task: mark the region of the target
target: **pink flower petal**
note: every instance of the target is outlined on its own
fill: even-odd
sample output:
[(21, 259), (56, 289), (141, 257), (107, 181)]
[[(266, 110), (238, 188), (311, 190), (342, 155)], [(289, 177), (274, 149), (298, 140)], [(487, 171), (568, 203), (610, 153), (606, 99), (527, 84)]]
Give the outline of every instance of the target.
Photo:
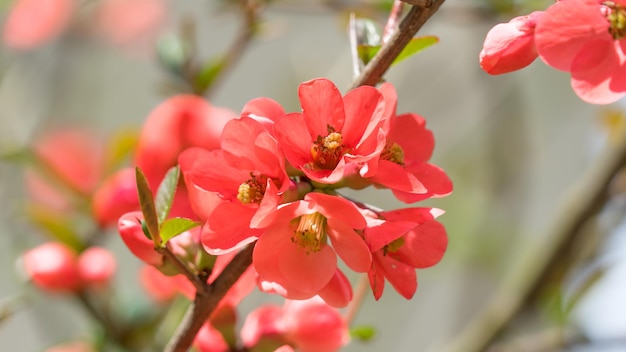
[(570, 71), (572, 63), (582, 48), (588, 41), (600, 39), (612, 39), (608, 31), (609, 23), (602, 13), (599, 1), (589, 0), (562, 0), (550, 6), (538, 22), (535, 31), (535, 43), (539, 55), (545, 63), (559, 70)]
[(348, 225), (341, 221), (333, 218), (328, 219), (328, 234), (332, 242), (333, 247), (337, 253), (341, 258), (350, 268), (356, 272), (367, 272), (371, 266), (372, 259), (370, 251), (364, 240)]
[(305, 196), (305, 200), (311, 201), (315, 203), (315, 209), (329, 219), (336, 217), (353, 229), (361, 229), (365, 228), (367, 224), (365, 219), (353, 203), (343, 198), (316, 192), (309, 193)]
[(445, 228), (441, 223), (434, 221), (428, 221), (416, 227), (405, 236), (403, 245), (395, 252), (387, 254), (397, 259), (401, 262), (416, 268), (424, 268), (432, 266), (438, 263), (442, 258), (446, 250), (448, 242)]
[(346, 117), (344, 125), (341, 131), (344, 145), (353, 147), (357, 146), (361, 139), (366, 138), (373, 133), (381, 120), (383, 116), (384, 108), (384, 100), (381, 94), (376, 88), (368, 86), (361, 86), (347, 93), (344, 97), (345, 115)]
[(291, 246), (284, 246), (282, 253), (275, 253), (278, 257), (278, 264), (280, 271), (284, 276), (289, 286), (296, 287), (299, 291), (309, 292), (313, 295), (317, 294), (320, 290), (326, 286), (333, 276), (337, 268), (337, 260), (335, 252), (329, 246), (325, 245), (317, 252), (313, 252), (307, 253), (306, 250), (295, 244), (291, 244)]
[(299, 97), (310, 136), (315, 139), (318, 135), (324, 137), (329, 134), (328, 130), (328, 126), (333, 127), (337, 132), (342, 131), (345, 119), (344, 104), (341, 94), (332, 81), (321, 78), (315, 79), (302, 83), (299, 87), (298, 93)]
[(376, 257), (376, 262), (380, 265), (385, 277), (391, 284), (398, 293), (407, 299), (411, 299), (413, 296), (417, 288), (417, 279), (415, 269), (388, 256), (385, 257), (379, 252)]
[(318, 294), (328, 305), (337, 308), (342, 308), (348, 305), (352, 299), (352, 288), (350, 282), (340, 269), (338, 269), (329, 282)]
[(572, 63), (572, 79), (571, 83), (573, 89), (580, 98), (588, 103), (597, 104), (606, 104), (614, 102), (626, 94), (624, 91), (616, 92), (611, 89), (611, 81), (613, 73), (618, 69), (619, 63), (619, 59), (615, 51), (615, 47), (612, 41), (606, 40), (598, 40), (589, 42), (581, 48), (580, 52), (576, 57)]

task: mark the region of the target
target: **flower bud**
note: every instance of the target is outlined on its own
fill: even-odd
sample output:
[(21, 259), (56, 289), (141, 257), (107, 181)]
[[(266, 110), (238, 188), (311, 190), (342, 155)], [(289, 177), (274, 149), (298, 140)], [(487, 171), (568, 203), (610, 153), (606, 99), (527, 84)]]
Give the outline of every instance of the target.
[(92, 213), (97, 223), (102, 227), (107, 227), (117, 222), (120, 217), (127, 212), (139, 209), (139, 204), (136, 185), (135, 172), (132, 168), (127, 168), (118, 171), (106, 180), (97, 190), (94, 194), (92, 200)]
[(149, 265), (161, 266), (164, 260), (161, 254), (156, 251), (153, 240), (147, 237), (142, 228), (141, 222), (143, 219), (143, 214), (138, 211), (127, 213), (118, 220), (118, 230), (122, 239), (131, 252), (138, 258)]
[(31, 281), (40, 289), (52, 292), (73, 292), (79, 289), (81, 284), (77, 267), (77, 258), (75, 253), (68, 247), (60, 243), (54, 242), (50, 242), (41, 245), (30, 250), (23, 254), (22, 259), (24, 268)]
[(81, 279), (84, 283), (96, 287), (103, 287), (108, 285), (116, 271), (116, 260), (112, 253), (107, 249), (99, 247), (92, 247), (82, 252), (78, 259), (78, 272)]

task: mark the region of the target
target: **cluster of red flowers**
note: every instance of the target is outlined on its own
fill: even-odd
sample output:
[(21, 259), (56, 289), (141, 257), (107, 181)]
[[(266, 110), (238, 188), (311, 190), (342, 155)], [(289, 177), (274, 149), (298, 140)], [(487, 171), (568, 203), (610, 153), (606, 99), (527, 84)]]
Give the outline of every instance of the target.
[(487, 35), (480, 57), (481, 67), (490, 74), (501, 74), (520, 69), (530, 64), (538, 56), (547, 64), (556, 69), (570, 72), (572, 88), (581, 99), (587, 102), (597, 104), (607, 104), (613, 102), (626, 95), (626, 12), (626, 0), (605, 1), (601, 0), (561, 0), (552, 5), (545, 11), (537, 11), (529, 15), (515, 18), (509, 22), (496, 25)]
[[(399, 200), (409, 203), (450, 194), (453, 186), (444, 171), (428, 162), (434, 147), (434, 137), (419, 114), (396, 114), (397, 95), (393, 86), (387, 83), (378, 88), (363, 86), (342, 95), (331, 81), (317, 78), (299, 85), (302, 112), (286, 113), (279, 103), (267, 98), (253, 99), (240, 114), (211, 105), (199, 96), (179, 95), (166, 100), (150, 114), (139, 137), (133, 163), (142, 170), (154, 194), (169, 169), (178, 164), (183, 176), (173, 200), (170, 216), (188, 218), (203, 224), (170, 239), (167, 247), (191, 268), (208, 256), (216, 256), (208, 282), (212, 282), (241, 248), (255, 241), (252, 265), (226, 295), (195, 341), (201, 351), (221, 351), (220, 339), (211, 338), (225, 310), (232, 312), (243, 298), (257, 286), (261, 291), (279, 294), (290, 300), (284, 307), (263, 306), (248, 316), (241, 334), (247, 348), (270, 341), (288, 351), (291, 345), (305, 351), (333, 351), (348, 342), (346, 322), (333, 307), (345, 307), (352, 298), (351, 284), (338, 265), (338, 257), (353, 271), (367, 274), (376, 300), (381, 297), (386, 280), (405, 298), (411, 298), (418, 287), (415, 269), (432, 266), (442, 258), (448, 242), (444, 227), (435, 219), (444, 212), (438, 209), (413, 207), (387, 211), (342, 197), (337, 191), (345, 187), (360, 189), (369, 186), (390, 189)], [(93, 139), (78, 131), (61, 131), (41, 140), (35, 150), (39, 160), (63, 183), (91, 203), (91, 215), (102, 229), (117, 224), (122, 240), (136, 257), (147, 263), (140, 280), (157, 302), (169, 302), (178, 292), (192, 299), (196, 288), (166, 260), (143, 230), (143, 216), (139, 209), (134, 168), (107, 170), (104, 149)], [(25, 254), (25, 266), (33, 282), (45, 290), (75, 292), (84, 288), (82, 282), (104, 282), (114, 274), (114, 263), (105, 265), (113, 270), (82, 274), (79, 263), (89, 250), (78, 256), (71, 250), (55, 244)], [(34, 172), (28, 178), (33, 200), (63, 215), (75, 206)], [(37, 265), (51, 260), (60, 265)]]
[[(442, 170), (428, 162), (434, 146), (434, 139), (423, 118), (415, 114), (396, 115), (396, 97), (394, 87), (387, 83), (379, 90), (372, 87), (360, 87), (342, 96), (333, 83), (325, 79), (316, 79), (302, 84), (298, 90), (303, 112), (286, 113), (278, 103), (264, 97), (247, 103), (240, 117), (220, 112), (218, 121), (195, 121), (199, 114), (194, 97), (176, 97), (158, 108), (152, 116), (172, 116), (165, 110), (180, 109), (183, 100), (186, 112), (177, 114), (184, 121), (173, 128), (150, 118), (142, 135), (143, 146), (159, 139), (160, 171), (182, 150), (178, 159), (186, 185), (180, 194), (187, 199), (173, 202), (175, 210), (190, 205), (196, 218), (204, 222), (198, 240), (209, 254), (220, 255), (237, 250), (256, 240), (253, 258), (259, 288), (264, 291), (278, 293), (289, 299), (307, 299), (318, 295), (333, 306), (343, 307), (351, 300), (351, 285), (337, 265), (339, 256), (351, 270), (368, 274), (376, 299), (381, 296), (385, 278), (406, 298), (412, 297), (417, 286), (415, 270), (437, 264), (445, 251), (447, 239), (443, 226), (434, 219), (443, 212), (429, 208), (410, 208), (387, 212), (377, 211), (337, 195), (336, 190), (342, 187), (362, 188), (369, 185), (390, 188), (399, 199), (408, 203), (449, 194), (452, 189), (451, 182)], [(152, 244), (142, 233), (139, 214), (130, 214), (120, 219), (120, 233), (133, 252), (149, 264), (158, 265), (161, 261)], [(147, 175), (154, 175), (150, 168), (156, 162), (145, 149)], [(202, 129), (213, 125), (211, 132)]]

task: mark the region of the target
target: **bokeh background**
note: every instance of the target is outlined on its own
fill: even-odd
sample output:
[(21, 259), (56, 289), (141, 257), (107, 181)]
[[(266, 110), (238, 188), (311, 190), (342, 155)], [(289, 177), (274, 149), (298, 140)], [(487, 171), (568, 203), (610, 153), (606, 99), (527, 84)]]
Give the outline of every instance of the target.
[[(526, 69), (503, 76), (489, 76), (479, 68), (478, 55), (487, 32), (494, 24), (548, 5), (550, 1), (448, 0), (420, 33), (438, 35), (440, 43), (394, 66), (385, 77), (398, 89), (398, 112), (416, 112), (425, 117), (437, 140), (432, 162), (446, 170), (456, 186), (451, 196), (422, 203), (447, 210), (441, 218), (449, 234), (449, 249), (440, 265), (418, 272), (419, 288), (414, 298), (407, 302), (389, 286), (379, 303), (368, 294), (354, 324), (374, 327), (377, 335), (368, 342), (353, 341), (345, 351), (473, 351), (470, 336), (486, 335), (476, 327), (489, 326), (517, 300), (540, 263), (575, 205), (588, 203), (594, 191), (584, 183), (606, 164), (605, 157), (622, 147), (623, 103), (607, 107), (590, 106), (580, 101), (570, 89), (568, 74), (550, 69), (539, 60)], [(199, 55), (206, 59), (217, 56), (231, 46), (243, 19), (229, 1), (202, 0), (169, 1), (157, 25), (139, 39), (120, 44), (90, 26), (88, 15), (98, 1), (81, 1), (71, 26), (55, 39), (32, 50), (0, 49), (0, 154), (24, 147), (53, 127), (79, 125), (106, 137), (121, 129), (138, 130), (151, 110), (173, 92), (167, 85), (174, 79), (157, 57), (156, 40), (179, 34), (182, 23), (195, 23)], [(495, 339), (492, 351), (626, 351), (626, 234), (623, 222), (624, 204), (620, 182), (613, 182), (610, 195), (595, 207), (596, 212), (568, 242), (573, 245), (555, 258), (567, 269), (541, 284), (549, 289), (527, 301)], [(237, 111), (251, 98), (263, 96), (278, 100), (289, 112), (298, 109), (297, 88), (300, 82), (317, 77), (329, 77), (344, 91), (351, 85), (352, 73), (349, 44), (346, 32), (348, 14), (353, 11), (384, 24), (390, 1), (272, 0), (261, 12), (259, 33), (211, 93), (210, 103)], [(30, 223), (24, 211), (26, 200), (22, 165), (2, 160), (0, 172), (0, 351), (41, 351), (54, 344), (86, 336), (92, 321), (70, 297), (41, 294), (20, 276), (15, 264), (21, 252), (45, 240), (45, 235)], [(102, 240), (119, 258), (119, 272), (115, 280), (118, 304), (126, 309), (149, 306), (136, 278), (139, 262), (125, 248), (114, 231)], [(346, 191), (347, 195), (386, 209), (404, 207), (387, 190)], [(246, 299), (241, 308), (244, 313), (264, 301), (277, 299), (257, 294)], [(11, 1), (0, 1), (0, 20), (6, 17)], [(571, 313), (565, 307), (576, 302)]]

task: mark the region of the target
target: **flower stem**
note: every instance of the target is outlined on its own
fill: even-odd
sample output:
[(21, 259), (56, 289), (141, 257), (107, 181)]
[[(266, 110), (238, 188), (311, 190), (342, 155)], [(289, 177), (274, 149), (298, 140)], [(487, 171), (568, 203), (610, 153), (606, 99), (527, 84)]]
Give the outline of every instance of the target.
[(349, 327), (353, 323), (356, 316), (362, 304), (369, 287), (369, 280), (367, 274), (361, 274), (359, 278), (356, 286), (355, 293), (352, 300), (346, 309), (345, 320)]

